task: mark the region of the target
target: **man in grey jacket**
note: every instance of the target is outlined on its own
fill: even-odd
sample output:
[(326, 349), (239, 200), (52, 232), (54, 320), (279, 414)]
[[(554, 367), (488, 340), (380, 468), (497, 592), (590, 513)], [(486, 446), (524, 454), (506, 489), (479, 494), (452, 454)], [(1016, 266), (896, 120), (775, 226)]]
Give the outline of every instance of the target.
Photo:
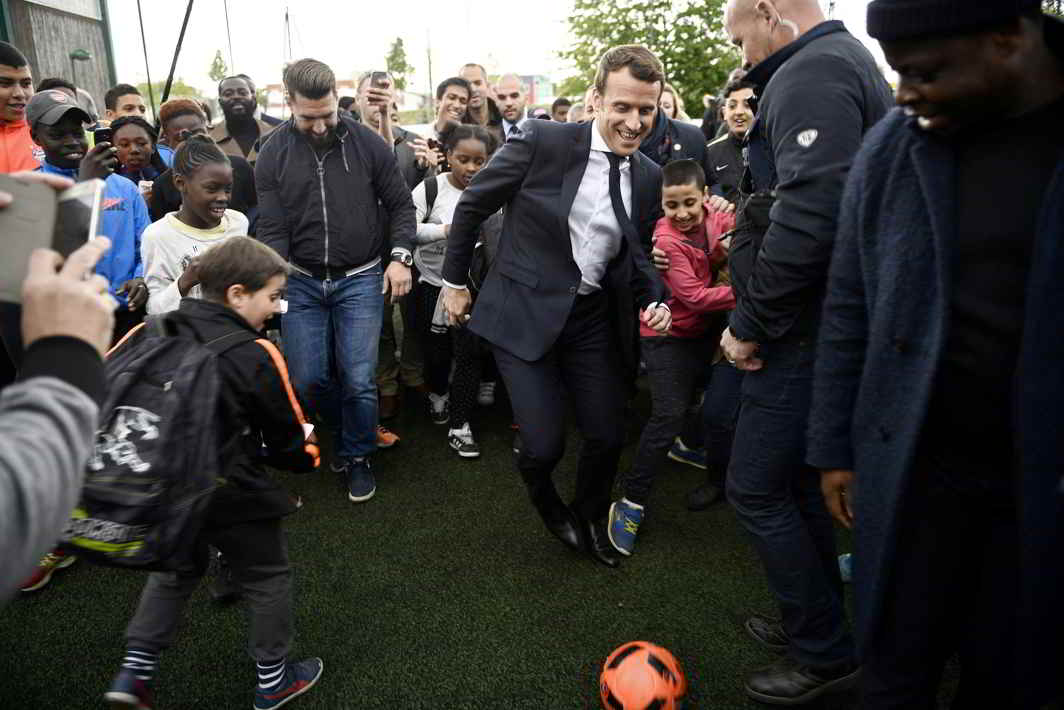
[[(105, 385), (102, 356), (112, 337), (116, 304), (103, 277), (93, 274), (94, 266), (111, 244), (106, 238), (98, 238), (78, 249), (64, 263), (56, 252), (37, 249), (32, 255), (22, 294), (22, 330), (25, 355), (19, 379), (0, 393), (0, 556), (4, 561), (0, 583), (0, 603), (5, 602), (37, 561), (56, 542), (80, 494), (84, 465), (90, 453)], [(70, 185), (70, 180), (44, 175), (30, 177), (60, 189)], [(11, 196), (0, 191), (0, 208), (10, 204)]]

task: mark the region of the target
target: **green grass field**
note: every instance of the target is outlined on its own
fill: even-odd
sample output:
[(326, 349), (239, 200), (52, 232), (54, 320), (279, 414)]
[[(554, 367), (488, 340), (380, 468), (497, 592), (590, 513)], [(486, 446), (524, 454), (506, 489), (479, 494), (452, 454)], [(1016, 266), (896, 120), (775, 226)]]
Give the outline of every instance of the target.
[[(343, 483), (334, 474), (282, 475), (286, 485), (303, 496), (306, 506), (286, 523), (295, 573), (297, 630), (294, 657), (322, 656), (326, 670), (318, 686), (288, 707), (413, 709), (508, 708), (556, 710), (599, 707), (597, 683), (602, 661), (618, 644), (635, 639), (652, 640), (672, 650), (684, 665), (689, 682), (688, 709), (762, 708), (742, 695), (742, 673), (774, 659), (744, 635), (741, 624), (748, 612), (774, 608), (752, 548), (726, 504), (700, 514), (685, 511), (683, 494), (702, 480), (703, 472), (669, 462), (658, 481), (635, 555), (613, 571), (569, 551), (547, 533), (529, 504), (512, 461), (507, 403), (478, 411), (474, 423), (484, 455), (475, 461), (460, 460), (445, 444), (445, 427), (434, 427), (411, 400), (393, 427), (404, 438), (399, 447), (376, 456), (377, 496), (366, 504), (349, 504)], [(13, 710), (97, 708), (121, 659), (125, 624), (133, 610), (145, 576), (79, 564), (57, 574), (49, 588), (13, 601), (0, 614), (0, 707)], [(243, 605), (216, 606), (202, 586), (190, 601), (178, 643), (163, 656), (156, 682), (158, 707), (163, 710), (251, 708), (255, 666), (246, 653), (246, 617)], [(564, 499), (571, 491), (578, 441), (574, 433), (556, 478)], [(629, 464), (641, 420), (632, 422), (622, 470)], [(851, 708), (853, 697), (838, 697), (814, 707)], [(637, 407), (644, 415), (649, 405), (643, 392)]]

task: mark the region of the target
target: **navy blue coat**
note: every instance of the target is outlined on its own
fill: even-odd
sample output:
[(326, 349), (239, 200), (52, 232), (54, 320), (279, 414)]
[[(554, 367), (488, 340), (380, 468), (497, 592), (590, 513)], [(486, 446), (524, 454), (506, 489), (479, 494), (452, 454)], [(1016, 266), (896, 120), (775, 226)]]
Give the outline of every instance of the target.
[[(955, 158), (949, 143), (918, 128), (897, 108), (869, 132), (851, 170), (844, 193), (820, 333), (807, 459), (816, 468), (854, 470), (856, 630), (859, 648), (866, 647), (879, 622), (895, 552), (899, 509), (948, 333), (949, 254), (956, 229)], [(1056, 679), (1060, 662), (1062, 571), (1064, 562), (1064, 342), (1064, 164), (1062, 160), (1044, 200), (1027, 289), (1024, 337), (1015, 392), (1015, 429), (1020, 453), (1019, 500), (1025, 597), (1019, 615), (1023, 645), (1019, 659), (1032, 678)]]

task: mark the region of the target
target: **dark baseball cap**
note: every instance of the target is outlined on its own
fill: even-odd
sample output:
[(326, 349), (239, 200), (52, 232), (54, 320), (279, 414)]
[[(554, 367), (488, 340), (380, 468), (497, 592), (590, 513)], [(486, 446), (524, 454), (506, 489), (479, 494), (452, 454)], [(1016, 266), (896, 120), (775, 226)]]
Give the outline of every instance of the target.
[(26, 109), (27, 123), (32, 127), (41, 122), (47, 125), (54, 125), (64, 117), (69, 111), (76, 111), (80, 117), (83, 123), (92, 123), (92, 119), (86, 111), (79, 106), (74, 98), (64, 91), (56, 89), (49, 89), (35, 94), (28, 103)]

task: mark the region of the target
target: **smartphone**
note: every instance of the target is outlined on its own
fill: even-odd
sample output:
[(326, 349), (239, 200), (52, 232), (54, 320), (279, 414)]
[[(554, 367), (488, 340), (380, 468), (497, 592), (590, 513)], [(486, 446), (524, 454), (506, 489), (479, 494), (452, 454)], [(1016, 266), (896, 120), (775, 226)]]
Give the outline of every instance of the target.
[(95, 179), (81, 182), (60, 193), (57, 204), (55, 224), (53, 232), (52, 248), (65, 258), (99, 232), (103, 192), (105, 184), (103, 180)]
[(0, 189), (13, 195), (13, 203), (0, 211), (0, 233), (4, 238), (4, 256), (0, 261), (0, 301), (21, 303), (21, 289), (32, 251), (37, 248), (51, 248), (66, 257), (99, 231), (104, 184), (102, 180), (84, 181), (57, 195), (52, 187), (38, 183), (26, 183), (6, 175), (0, 175)]
[(387, 72), (381, 71), (373, 71), (370, 77), (371, 85), (375, 88), (386, 88), (390, 85), (390, 80)]
[(102, 127), (94, 130), (94, 145), (98, 145), (105, 142), (113, 145), (113, 130), (109, 127)]

